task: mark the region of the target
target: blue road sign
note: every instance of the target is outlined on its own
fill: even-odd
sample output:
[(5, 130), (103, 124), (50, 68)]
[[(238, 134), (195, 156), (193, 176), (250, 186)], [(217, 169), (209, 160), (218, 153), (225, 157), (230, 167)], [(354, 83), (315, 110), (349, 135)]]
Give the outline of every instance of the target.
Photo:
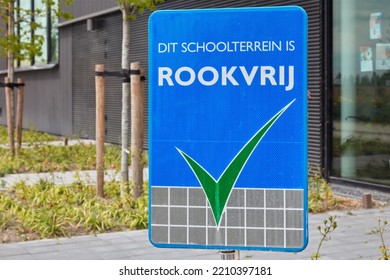
[(299, 251), (306, 247), (308, 236), (307, 221), (307, 16), (303, 9), (295, 7), (221, 9), (158, 11), (151, 15), (149, 25), (149, 195), (149, 239), (157, 247)]

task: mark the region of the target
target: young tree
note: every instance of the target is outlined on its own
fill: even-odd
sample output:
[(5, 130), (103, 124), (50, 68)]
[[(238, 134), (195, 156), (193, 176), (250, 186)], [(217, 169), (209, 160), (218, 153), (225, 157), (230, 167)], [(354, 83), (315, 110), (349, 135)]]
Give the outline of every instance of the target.
[[(42, 55), (42, 46), (44, 42), (44, 36), (35, 31), (44, 27), (35, 19), (43, 17), (71, 18), (71, 15), (62, 11), (61, 4), (69, 5), (73, 4), (73, 0), (65, 0), (61, 1), (55, 0), (41, 0), (42, 8), (31, 9), (18, 4), (17, 0), (0, 0), (0, 14), (1, 20), (0, 27), (0, 56), (7, 57), (7, 77), (10, 83), (14, 83), (15, 60), (21, 61), (27, 59), (32, 60), (34, 57)], [(11, 115), (14, 119), (14, 98), (11, 94)], [(12, 127), (8, 130), (13, 132), (8, 135), (10, 139), (9, 143), (13, 143), (13, 134), (14, 128)], [(15, 150), (11, 146), (10, 151)]]
[[(165, 2), (162, 0), (117, 0), (118, 5), (122, 13), (122, 30), (123, 34), (122, 45), (122, 59), (121, 61), (122, 69), (127, 72), (130, 66), (130, 21), (135, 18), (135, 12), (143, 13), (145, 9), (153, 10), (156, 8), (156, 4)], [(121, 178), (122, 182), (121, 187), (121, 194), (128, 193), (128, 153), (128, 137), (129, 115), (130, 84), (131, 83), (122, 83), (122, 111), (121, 134), (122, 155), (121, 156)], [(142, 185), (136, 184), (134, 186), (134, 198), (139, 197), (142, 193)]]

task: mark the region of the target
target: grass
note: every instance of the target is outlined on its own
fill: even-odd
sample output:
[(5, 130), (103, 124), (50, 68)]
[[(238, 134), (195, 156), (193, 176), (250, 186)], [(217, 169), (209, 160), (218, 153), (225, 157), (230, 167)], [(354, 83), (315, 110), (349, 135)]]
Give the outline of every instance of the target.
[(51, 238), (100, 233), (102, 232), (119, 231), (130, 229), (142, 229), (147, 227), (147, 203), (148, 195), (146, 185), (143, 196), (135, 201), (131, 199), (131, 195), (120, 196), (119, 189), (119, 182), (112, 181), (105, 184), (106, 197), (102, 199), (95, 196), (95, 187), (82, 185), (78, 183), (68, 186), (58, 186), (46, 181), (41, 181), (31, 187), (22, 182), (7, 190), (0, 192), (0, 242), (4, 243), (39, 239), (44, 238)]
[[(34, 148), (22, 149), (17, 156), (14, 157), (10, 156), (8, 150), (4, 149), (0, 149), (0, 176), (4, 176), (6, 174), (23, 173), (44, 172), (66, 171), (75, 170), (81, 170), (96, 169), (96, 147), (92, 144), (83, 144), (81, 141), (78, 145), (70, 146), (51, 146), (53, 145), (38, 146)], [(105, 168), (110, 169), (118, 169), (120, 165), (120, 148), (117, 146), (111, 145), (105, 147)]]
[[(131, 199), (131, 194), (120, 196), (120, 181), (105, 182), (105, 198), (96, 197), (96, 187), (86, 185), (79, 180), (71, 185), (55, 185), (48, 181), (42, 180), (31, 186), (21, 181), (10, 189), (0, 191), (0, 242), (4, 243), (39, 239), (91, 234), (129, 229), (142, 229), (147, 227), (148, 220), (147, 197), (147, 189), (144, 185), (144, 195), (136, 200)], [(85, 144), (81, 141), (75, 145), (67, 146), (41, 145), (42, 142), (60, 140), (55, 136), (26, 129), (23, 133), (23, 142), (27, 143), (27, 147), (20, 150), (16, 156), (10, 156), (8, 149), (0, 147), (0, 176), (13, 173), (50, 172), (75, 170), (77, 171), (95, 169), (96, 165), (96, 147), (92, 144)], [(120, 148), (114, 145), (106, 145), (105, 150), (105, 169), (114, 169), (119, 170), (121, 157)], [(8, 144), (7, 132), (6, 128), (0, 126), (0, 144)]]
[[(59, 138), (55, 136), (33, 130), (23, 130), (23, 142), (27, 143), (27, 147), (20, 150), (17, 156), (11, 156), (7, 148), (0, 148), (0, 178), (6, 174), (44, 172), (69, 171), (95, 169), (96, 165), (96, 147), (92, 144), (85, 144), (80, 141), (77, 145), (66, 146), (43, 145), (39, 143), (50, 141), (59, 140)], [(119, 169), (120, 165), (120, 147), (113, 145), (105, 146), (105, 169)], [(8, 139), (6, 127), (0, 126), (0, 144), (8, 144)]]
[[(37, 131), (32, 128), (31, 128), (27, 130), (23, 130), (22, 135), (22, 139), (24, 143), (44, 142), (49, 141), (59, 140), (60, 138), (56, 136), (45, 133), (39, 132)], [(0, 124), (0, 144), (8, 144), (8, 136), (7, 127), (1, 126)], [(15, 133), (15, 142), (16, 140), (16, 131)]]

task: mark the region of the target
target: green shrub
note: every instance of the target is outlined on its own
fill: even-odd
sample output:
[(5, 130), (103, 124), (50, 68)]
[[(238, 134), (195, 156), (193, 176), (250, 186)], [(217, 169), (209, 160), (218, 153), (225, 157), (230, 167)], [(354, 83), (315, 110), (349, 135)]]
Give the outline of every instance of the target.
[[(0, 175), (19, 173), (48, 172), (78, 170), (91, 170), (96, 168), (96, 149), (95, 145), (89, 144), (83, 144), (81, 141), (78, 145), (70, 146), (55, 146), (47, 145), (34, 148), (22, 149), (16, 157), (10, 156), (7, 149), (0, 149)], [(120, 163), (120, 150), (119, 146), (109, 145), (105, 147), (105, 169), (119, 169)]]
[(66, 236), (81, 234), (93, 234), (115, 230), (134, 229), (143, 229), (148, 227), (148, 199), (147, 194), (133, 202), (130, 195), (120, 196), (119, 187), (120, 183), (116, 181), (106, 182), (105, 187), (106, 198), (98, 198), (95, 194), (95, 186), (90, 186), (79, 184), (75, 184), (68, 186), (56, 186), (52, 183), (42, 180), (31, 186), (21, 182), (11, 189), (0, 192), (0, 236), (7, 230), (12, 230), (21, 236), (28, 234), (34, 234), (40, 238), (46, 238)]
[(336, 208), (342, 203), (341, 199), (335, 197), (332, 192), (330, 184), (321, 176), (320, 172), (316, 172), (314, 175), (309, 177), (309, 190), (308, 196), (309, 202), (308, 204), (309, 212), (313, 213), (317, 213), (324, 212), (330, 209)]

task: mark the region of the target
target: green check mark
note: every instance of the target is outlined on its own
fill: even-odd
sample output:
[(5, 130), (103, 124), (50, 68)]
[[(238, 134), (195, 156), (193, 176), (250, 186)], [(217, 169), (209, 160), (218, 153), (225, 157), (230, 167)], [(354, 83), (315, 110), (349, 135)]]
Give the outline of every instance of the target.
[(180, 153), (191, 169), (202, 187), (210, 204), (217, 227), (219, 227), (223, 213), (225, 209), (227, 202), (235, 184), (238, 179), (240, 174), (251, 155), (264, 136), (276, 121), (289, 107), (295, 100), (294, 99), (277, 113), (258, 131), (255, 134), (243, 147), (237, 154), (222, 173), (218, 180), (216, 180), (198, 163), (188, 155), (176, 147), (179, 153)]

